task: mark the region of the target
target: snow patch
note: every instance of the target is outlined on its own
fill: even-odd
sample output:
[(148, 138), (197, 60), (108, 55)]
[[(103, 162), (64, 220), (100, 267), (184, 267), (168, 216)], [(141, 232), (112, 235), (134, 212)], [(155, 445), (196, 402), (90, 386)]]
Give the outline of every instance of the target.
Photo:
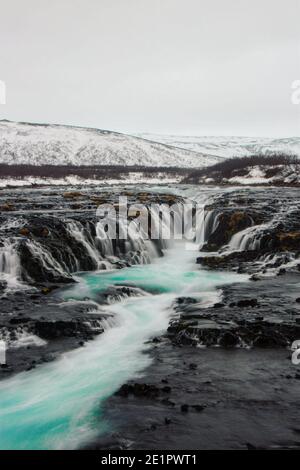
[(55, 178), (31, 177), (33, 176), (22, 178), (0, 178), (0, 188), (15, 187), (47, 186), (73, 186), (80, 185), (93, 186), (104, 185), (129, 184), (164, 184), (177, 183), (181, 181), (182, 175), (168, 177), (163, 172), (155, 173), (155, 177), (143, 177), (139, 172), (131, 172), (123, 175), (122, 179), (99, 179), (81, 178), (78, 176), (74, 175), (63, 178)]

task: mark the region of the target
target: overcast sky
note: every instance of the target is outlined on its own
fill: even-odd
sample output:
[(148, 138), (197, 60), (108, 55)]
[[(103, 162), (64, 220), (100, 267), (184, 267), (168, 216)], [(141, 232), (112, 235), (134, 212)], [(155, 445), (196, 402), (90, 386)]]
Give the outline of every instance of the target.
[(250, 135), (283, 136), (300, 135), (300, 106), (291, 104), (291, 83), (300, 78), (300, 0), (50, 0), (0, 0), (0, 80), (6, 81), (7, 103), (0, 106), (0, 116), (4, 119), (81, 125), (132, 133), (141, 132), (206, 135)]

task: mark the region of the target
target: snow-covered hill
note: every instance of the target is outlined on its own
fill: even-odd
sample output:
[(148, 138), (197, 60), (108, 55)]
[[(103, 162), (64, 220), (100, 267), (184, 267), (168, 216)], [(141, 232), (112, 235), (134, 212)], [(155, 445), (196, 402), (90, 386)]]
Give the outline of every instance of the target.
[(241, 157), (257, 154), (267, 155), (276, 152), (281, 152), (300, 156), (300, 137), (281, 138), (229, 137), (217, 136), (213, 137), (209, 136), (184, 136), (164, 135), (140, 134), (140, 137), (169, 145), (173, 145), (180, 148), (197, 152), (211, 154), (224, 158)]
[(159, 143), (141, 138), (113, 132), (94, 129), (59, 125), (41, 125), (0, 121), (0, 163), (10, 164), (51, 165), (111, 165), (132, 166), (198, 168), (216, 163), (220, 158), (200, 152)]

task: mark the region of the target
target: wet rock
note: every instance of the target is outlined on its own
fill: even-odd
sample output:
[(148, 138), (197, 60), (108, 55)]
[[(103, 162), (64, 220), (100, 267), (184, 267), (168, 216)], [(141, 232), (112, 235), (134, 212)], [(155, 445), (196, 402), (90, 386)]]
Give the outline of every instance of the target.
[(162, 404), (169, 407), (173, 408), (175, 407), (175, 403), (168, 398), (164, 398), (159, 402)]
[(239, 339), (237, 335), (231, 332), (226, 332), (222, 334), (219, 339), (219, 345), (223, 347), (233, 347), (239, 344)]
[(39, 256), (33, 257), (29, 247), (23, 243), (19, 245), (18, 250), (22, 268), (22, 278), (26, 281), (30, 282), (34, 281), (39, 283), (41, 282), (45, 283), (49, 282), (64, 283), (70, 283), (74, 281), (71, 275), (63, 270), (59, 271), (54, 269), (50, 266), (47, 266)]
[(195, 298), (189, 297), (178, 297), (176, 300), (176, 301), (178, 305), (187, 304), (192, 304), (197, 303), (197, 300)]
[(137, 383), (133, 384), (126, 384), (122, 385), (120, 389), (115, 394), (124, 397), (128, 397), (129, 395), (133, 395), (136, 397), (155, 398), (159, 396), (160, 390), (158, 386), (142, 383)]
[(247, 263), (255, 261), (258, 257), (258, 254), (254, 251), (245, 251), (243, 252), (234, 252), (226, 254), (226, 253), (215, 256), (199, 257), (196, 259), (197, 264), (201, 264), (202, 266), (217, 270), (222, 269), (233, 269), (238, 267), (241, 268), (239, 263)]
[(253, 308), (258, 306), (258, 302), (257, 299), (253, 298), (255, 299), (244, 299), (240, 300), (235, 304), (240, 308), (251, 307)]
[(152, 343), (157, 343), (155, 344), (160, 343), (161, 343), (162, 339), (158, 337), (154, 337), (153, 339), (152, 337)]
[[(300, 324), (297, 319), (298, 310), (291, 310), (288, 314), (286, 305), (292, 300), (288, 294), (285, 303), (277, 283), (274, 289), (283, 305), (276, 315), (272, 306), (267, 316), (266, 306), (260, 307), (255, 298), (238, 298), (235, 302), (229, 302), (230, 310), (226, 305), (228, 298), (232, 299), (235, 290), (239, 297), (241, 289), (237, 286), (227, 287), (228, 291), (224, 296), (225, 306), (218, 309), (211, 307), (193, 311), (187, 315), (184, 309), (179, 318), (171, 319), (168, 330), (168, 335), (174, 346), (199, 345), (210, 347), (217, 345), (224, 348), (240, 346), (257, 347), (273, 347), (279, 348), (286, 347), (296, 338), (300, 337)], [(278, 310), (278, 301), (271, 291), (270, 298)], [(252, 289), (250, 284), (246, 284), (244, 288), (245, 293)], [(266, 304), (266, 291), (261, 287), (264, 299), (263, 303)], [(287, 289), (284, 282), (281, 289)], [(288, 316), (283, 318), (282, 313)]]
[(277, 274), (278, 276), (286, 274), (286, 269), (284, 268), (280, 268)]
[(275, 332), (267, 333), (268, 332), (263, 332), (254, 338), (253, 342), (253, 346), (256, 347), (268, 348), (281, 347), (285, 347), (287, 346), (287, 342), (285, 338), (279, 334), (275, 334)]
[(92, 339), (94, 336), (103, 332), (103, 328), (95, 319), (94, 323), (91, 319), (89, 322), (82, 320), (84, 321), (76, 319), (72, 320), (43, 321), (39, 320), (35, 322), (33, 328), (36, 335), (44, 339), (49, 340), (58, 339), (64, 337), (76, 337), (83, 336), (87, 339)]
[(29, 236), (30, 234), (30, 232), (28, 228), (26, 227), (24, 227), (19, 230), (19, 234), (23, 236)]
[(202, 412), (206, 407), (204, 405), (200, 405), (196, 404), (197, 405), (192, 405), (192, 408), (197, 412)]
[(15, 210), (15, 206), (13, 204), (9, 203), (4, 203), (6, 204), (0, 205), (0, 211), (5, 212), (10, 212)]
[(243, 230), (253, 224), (253, 218), (245, 211), (224, 211), (217, 214), (217, 218), (218, 224), (214, 231), (210, 234), (206, 243), (202, 250), (203, 251), (215, 251), (228, 243), (234, 234)]
[(40, 234), (41, 237), (47, 237), (49, 234), (49, 229), (47, 227), (43, 227)]
[(215, 303), (213, 306), (213, 308), (218, 309), (219, 308), (223, 308), (224, 306), (224, 304), (222, 303)]
[(49, 287), (43, 287), (41, 290), (42, 294), (46, 295), (50, 293), (51, 293), (52, 289)]
[(71, 192), (67, 192), (63, 193), (63, 198), (66, 199), (70, 199), (79, 198), (85, 196), (80, 192), (73, 191)]
[(189, 405), (187, 404), (182, 404), (180, 408), (181, 410), (181, 412), (186, 413), (189, 411)]
[[(115, 285), (109, 287), (104, 291), (100, 293), (97, 297), (97, 301), (102, 304), (110, 304), (115, 302), (120, 301), (125, 298), (132, 297), (140, 297), (148, 294), (140, 288), (134, 286), (124, 285)], [(158, 342), (161, 340), (155, 339), (157, 340), (153, 339), (153, 342)]]
[(297, 231), (293, 232), (281, 232), (276, 234), (276, 240), (275, 242), (280, 250), (281, 251), (296, 251), (300, 249), (300, 231)]

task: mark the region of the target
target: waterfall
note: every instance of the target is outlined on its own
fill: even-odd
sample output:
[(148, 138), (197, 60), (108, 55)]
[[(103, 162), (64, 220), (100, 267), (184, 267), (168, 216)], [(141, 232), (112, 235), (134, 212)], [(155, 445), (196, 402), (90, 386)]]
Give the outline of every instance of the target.
[[(16, 238), (14, 242), (6, 241), (0, 249), (0, 274), (2, 279), (16, 284), (18, 278), (25, 279), (30, 282), (65, 282), (72, 279), (71, 273), (90, 270), (99, 270), (128, 265), (147, 264), (159, 256), (161, 250), (172, 247), (175, 239), (180, 239), (184, 235), (185, 209), (181, 202), (172, 206), (165, 204), (151, 204), (145, 212), (145, 226), (140, 216), (126, 216), (106, 217), (105, 222), (99, 218), (95, 225), (72, 219), (60, 220), (48, 237), (37, 238), (33, 229), (29, 237)], [(196, 212), (200, 213), (200, 228), (190, 235), (200, 243), (204, 243), (211, 229), (216, 223), (214, 215), (215, 211), (205, 211), (204, 206), (199, 210), (195, 207), (195, 203), (191, 203), (188, 216), (189, 220), (194, 218)], [(152, 225), (147, 227), (150, 219)], [(117, 232), (114, 236), (113, 227)]]
[(214, 201), (205, 194), (200, 193), (193, 199), (188, 199), (185, 205), (184, 216), (184, 231), (185, 239), (191, 242), (194, 242), (194, 249), (200, 250), (207, 241), (210, 235), (217, 229), (219, 222), (219, 214), (216, 210), (206, 209), (207, 205)]
[(3, 241), (3, 246), (0, 247), (0, 280), (6, 281), (7, 287), (12, 288), (19, 286), (20, 284), (19, 280), (20, 278), (21, 269), (19, 257), (16, 248), (16, 241), (8, 239)]
[[(95, 262), (95, 266), (99, 269), (101, 268), (103, 263), (101, 259), (100, 253), (98, 251), (88, 240), (84, 232), (85, 230), (83, 226), (80, 222), (75, 221), (71, 221), (67, 223), (67, 229), (71, 236), (78, 242), (83, 245), (87, 253), (90, 257)], [(79, 270), (78, 261), (77, 263), (77, 270)]]
[(128, 229), (128, 240), (133, 256), (133, 260), (136, 261), (136, 264), (146, 264), (152, 261), (152, 256), (157, 256), (156, 251), (153, 244), (152, 244), (151, 240), (147, 240), (148, 234), (146, 234), (138, 224), (134, 220), (130, 222)]
[(196, 238), (195, 240), (200, 250), (207, 241), (209, 237), (216, 229), (218, 225), (218, 220), (219, 214), (216, 215), (216, 211), (208, 210), (210, 211), (205, 210), (205, 206), (204, 206), (197, 209), (196, 218)]
[(245, 229), (233, 235), (228, 245), (229, 251), (234, 251), (259, 250), (260, 246), (260, 239), (261, 229), (266, 226), (260, 225), (255, 225), (257, 226), (252, 226)]
[(103, 256), (114, 256), (114, 251), (112, 241), (109, 237), (104, 227), (102, 222), (98, 222), (96, 225), (96, 240), (99, 245), (101, 252)]
[(174, 240), (181, 240), (187, 231), (188, 232), (191, 228), (187, 223), (187, 227), (185, 227), (184, 222), (186, 219), (191, 220), (192, 216), (192, 208), (188, 213), (183, 204), (179, 203), (169, 207), (169, 206), (153, 204), (149, 207), (149, 212), (151, 219), (151, 226), (150, 231), (152, 240), (153, 239), (159, 240), (162, 248), (165, 249), (172, 247), (174, 243)]
[(26, 244), (29, 250), (33, 257), (33, 258), (38, 259), (43, 269), (47, 272), (51, 272), (64, 278), (71, 277), (67, 268), (68, 267), (63, 268), (59, 262), (54, 259), (54, 258), (48, 250), (35, 240), (26, 240)]
[[(131, 264), (147, 264), (154, 258), (158, 256), (154, 245), (151, 240), (148, 239), (148, 235), (138, 223), (134, 220), (129, 221), (125, 218), (119, 217), (117, 220), (117, 225), (115, 219), (105, 218), (105, 224), (101, 221), (98, 222), (96, 226), (96, 237), (102, 253), (104, 257), (110, 257), (115, 255), (120, 256), (124, 254), (127, 261)], [(115, 240), (112, 240), (112, 233), (113, 235), (115, 229)]]
[(171, 243), (171, 231), (170, 222), (168, 225), (167, 216), (164, 210), (162, 210), (162, 206), (152, 204), (150, 208), (149, 208), (151, 220), (150, 235), (151, 239), (160, 240), (162, 248), (165, 249), (169, 247)]

